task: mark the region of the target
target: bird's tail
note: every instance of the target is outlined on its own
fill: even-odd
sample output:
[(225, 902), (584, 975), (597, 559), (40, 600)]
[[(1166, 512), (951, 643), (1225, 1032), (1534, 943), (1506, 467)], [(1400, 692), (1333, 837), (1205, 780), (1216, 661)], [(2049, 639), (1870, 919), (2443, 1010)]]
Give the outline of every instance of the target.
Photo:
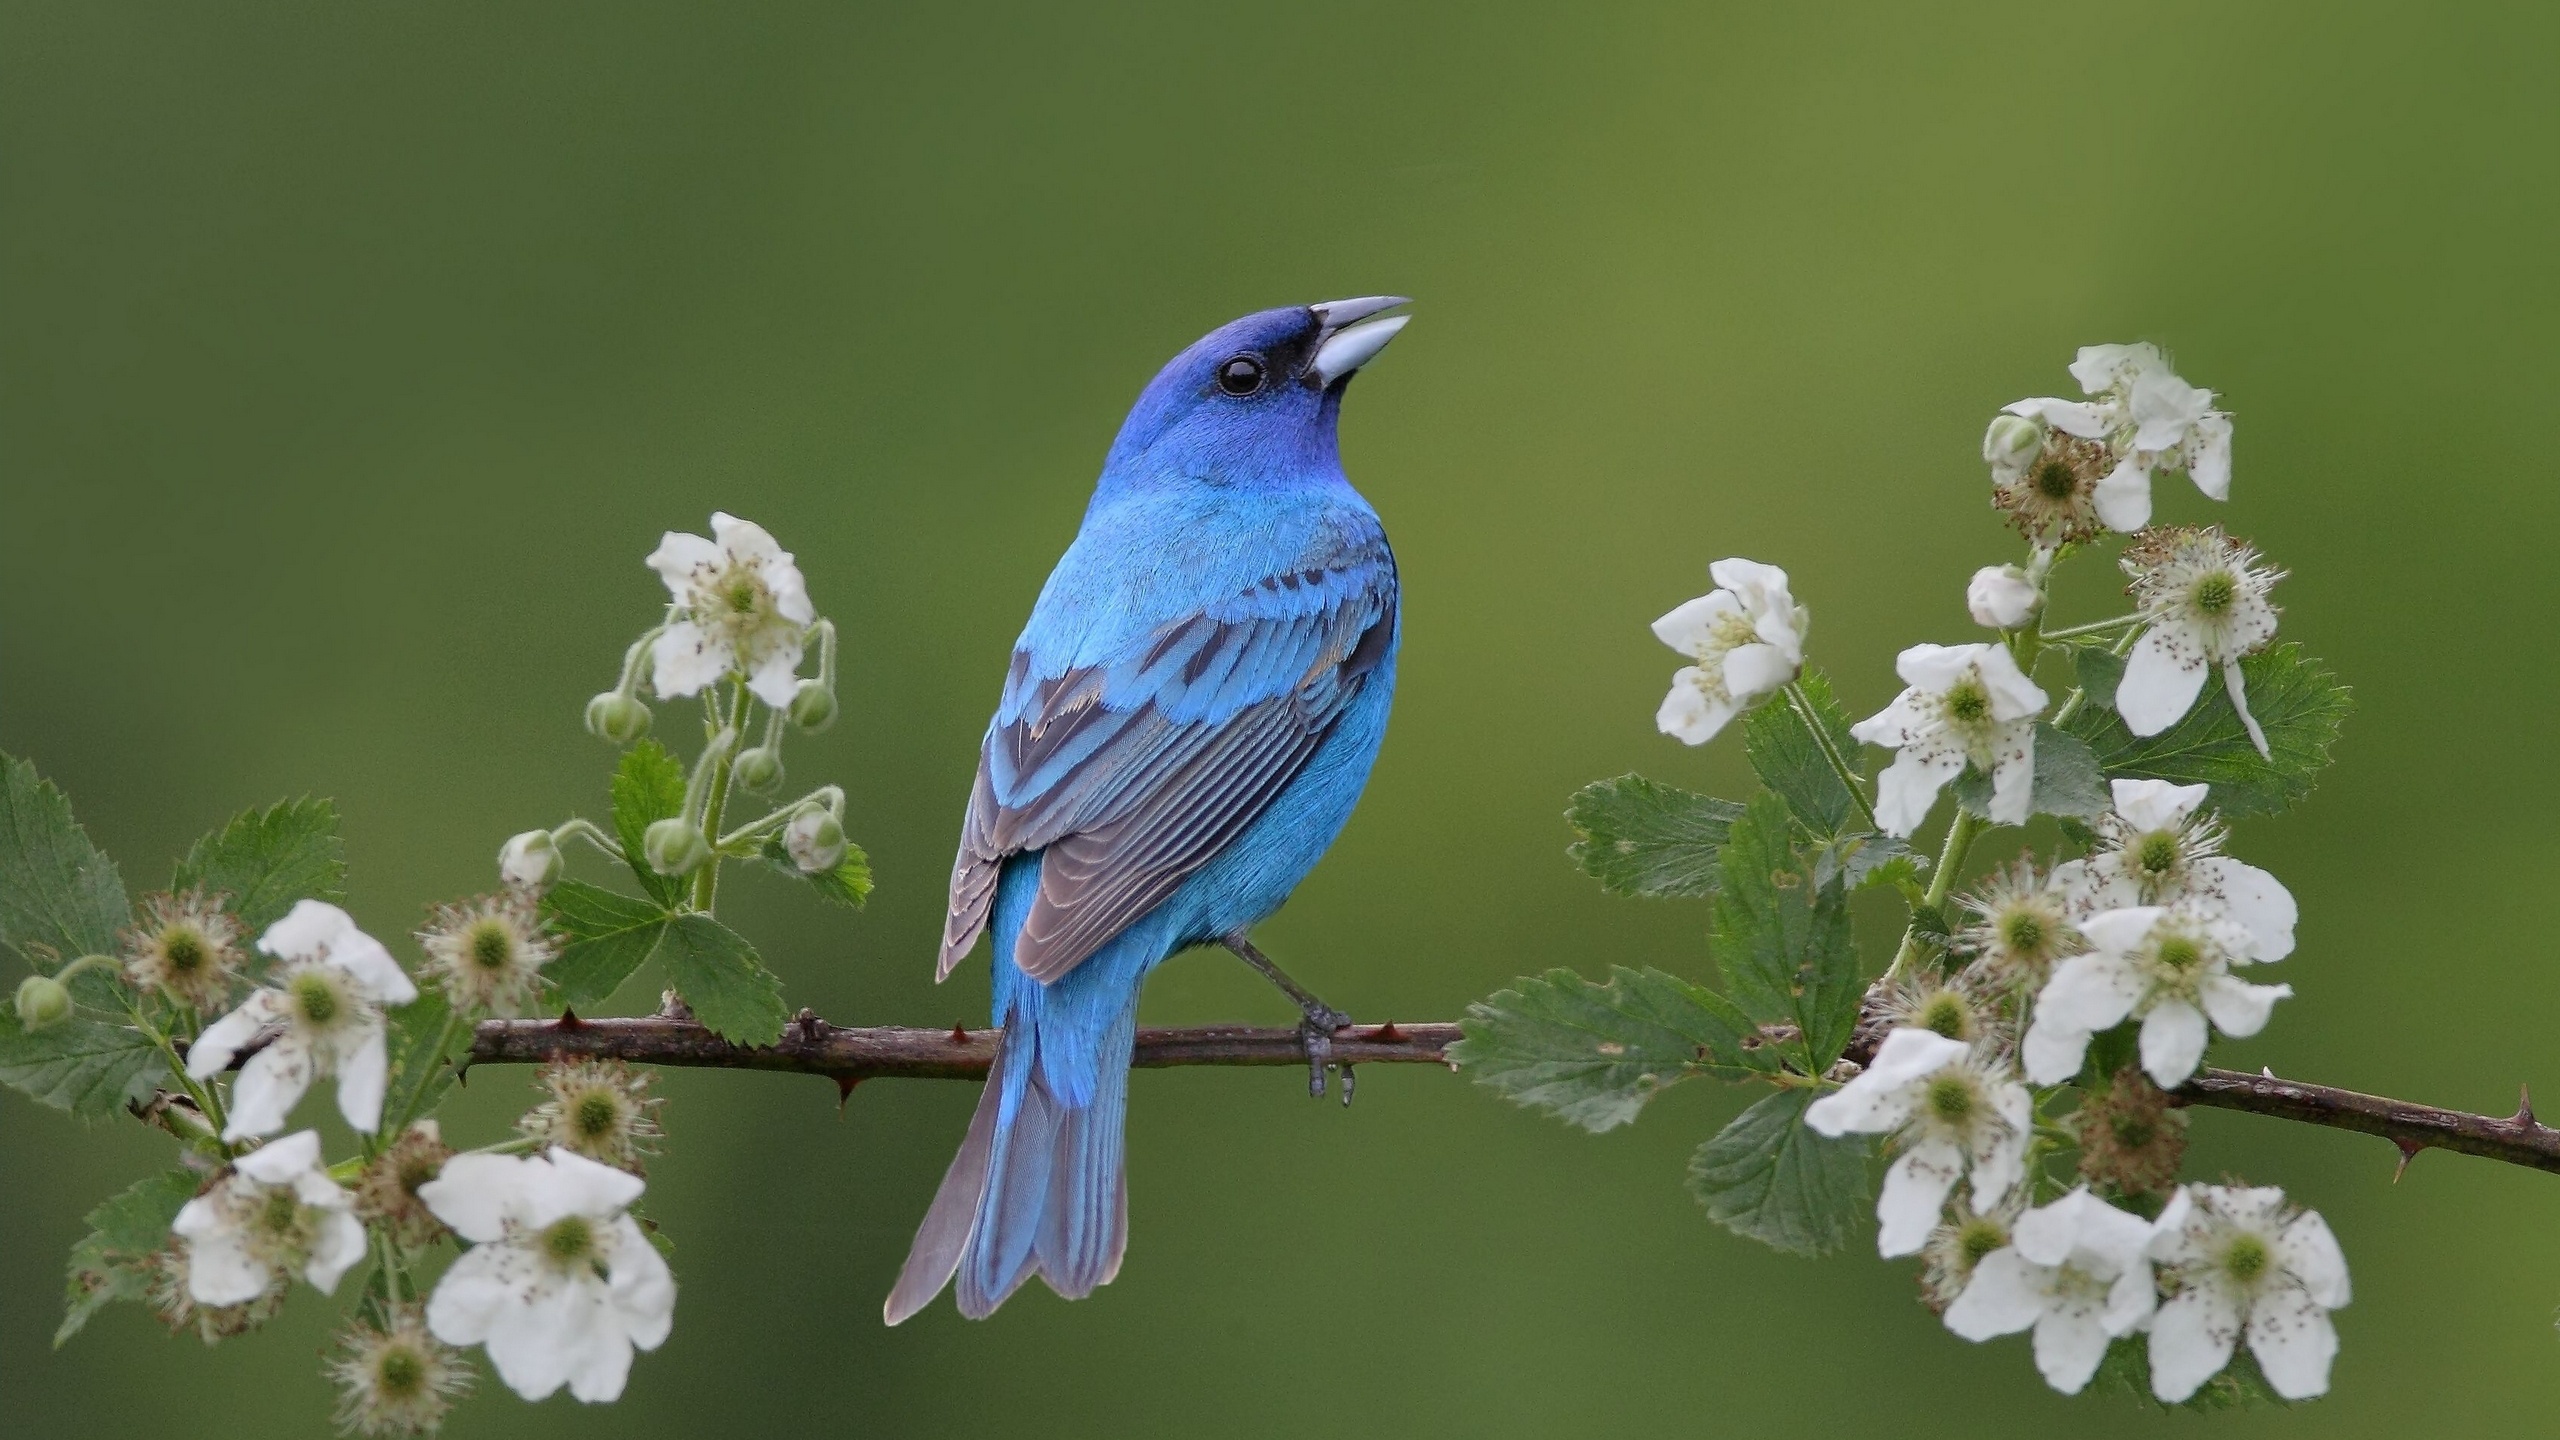
[(1135, 986), (1093, 1032), (1040, 1002), (1047, 998), (1036, 982), (1024, 984), (1003, 1031), (986, 1086), (960, 1150), (941, 1183), (883, 1313), (894, 1326), (928, 1305), (957, 1274), (957, 1306), (967, 1318), (985, 1318), (1034, 1273), (1064, 1298), (1078, 1299), (1115, 1277), (1127, 1244), (1124, 1132), (1128, 1070), (1137, 1010)]

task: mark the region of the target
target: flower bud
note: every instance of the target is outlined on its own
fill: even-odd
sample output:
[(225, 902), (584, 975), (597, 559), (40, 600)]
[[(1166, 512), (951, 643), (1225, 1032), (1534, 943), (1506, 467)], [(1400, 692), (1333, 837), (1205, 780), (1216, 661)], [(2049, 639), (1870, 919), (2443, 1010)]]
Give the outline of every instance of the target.
[(732, 774), (740, 786), (755, 794), (770, 794), (781, 785), (784, 773), (778, 748), (760, 746), (745, 750), (736, 757)]
[(680, 818), (669, 818), (654, 822), (644, 831), (643, 848), (645, 857), (652, 869), (663, 875), (674, 876), (686, 874), (700, 867), (710, 856), (709, 842), (698, 826)]
[(651, 713), (647, 706), (635, 697), (617, 692), (605, 692), (594, 697), (587, 706), (585, 717), (586, 728), (595, 735), (617, 745), (628, 745), (647, 732), (651, 722)]
[(2045, 439), (2044, 429), (2038, 422), (2025, 416), (2004, 413), (1995, 417), (1987, 429), (1982, 446), (1983, 458), (1997, 476), (2008, 477), (2020, 474), (2042, 449)]
[(23, 1029), (32, 1032), (51, 1027), (69, 1018), (74, 1003), (67, 987), (57, 980), (43, 975), (28, 975), (14, 993), (16, 1013)]
[(787, 709), (792, 723), (804, 732), (813, 733), (820, 731), (832, 724), (838, 712), (837, 702), (831, 688), (817, 680), (801, 680)]
[(1977, 624), (2000, 630), (2016, 629), (2028, 622), (2040, 609), (2042, 598), (2037, 588), (2017, 565), (1982, 567), (1968, 585), (1967, 598), (1969, 612)]
[(504, 844), (498, 858), (502, 879), (510, 887), (536, 894), (546, 891), (559, 879), (564, 865), (564, 859), (551, 832), (538, 829), (517, 834)]
[(822, 808), (812, 808), (795, 817), (786, 828), (783, 838), (785, 847), (799, 870), (805, 874), (819, 874), (835, 869), (843, 860), (847, 842), (840, 821), (830, 812)]

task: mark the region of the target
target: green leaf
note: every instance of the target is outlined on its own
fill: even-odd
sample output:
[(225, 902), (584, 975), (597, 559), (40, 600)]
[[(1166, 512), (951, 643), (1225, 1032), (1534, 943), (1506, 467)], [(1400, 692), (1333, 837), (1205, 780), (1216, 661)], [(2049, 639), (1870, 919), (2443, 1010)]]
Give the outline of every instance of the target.
[(613, 821), (626, 859), (644, 891), (669, 909), (682, 903), (690, 877), (660, 875), (647, 864), (643, 839), (650, 823), (682, 814), (687, 780), (686, 772), (676, 757), (655, 739), (642, 738), (624, 752), (611, 784)]
[(1753, 800), (1720, 853), (1723, 876), (1715, 902), (1714, 950), (1733, 998), (1754, 1022), (1797, 1025), (1805, 1072), (1818, 1075), (1841, 1053), (1850, 1038), (1863, 991), (1843, 888), (1838, 879), (1817, 888), (1790, 848), (1791, 824), (1785, 804), (1772, 793)]
[(1837, 876), (1847, 889), (1854, 891), (1888, 884), (1900, 884), (1918, 879), (1925, 862), (1912, 852), (1906, 841), (1864, 830), (1853, 830), (1820, 842), (1811, 853), (1813, 879), (1817, 887), (1829, 884)]
[(145, 1300), (154, 1277), (155, 1256), (168, 1242), (170, 1228), (179, 1210), (197, 1193), (202, 1178), (185, 1169), (172, 1169), (148, 1176), (97, 1206), (84, 1217), (90, 1231), (71, 1248), (68, 1265), (64, 1317), (52, 1341), (57, 1349), (78, 1333), (97, 1311), (118, 1300)]
[(749, 941), (708, 915), (684, 914), (670, 921), (662, 948), (674, 987), (703, 1024), (726, 1039), (745, 1045), (769, 1045), (779, 1038), (790, 1013), (783, 1001), (779, 981), (763, 964)]
[[(1846, 831), (1858, 814), (1852, 795), (1826, 757), (1813, 730), (1786, 697), (1780, 695), (1753, 711), (1744, 721), (1745, 754), (1763, 782), (1783, 799), (1794, 816), (1817, 837), (1834, 837)], [(1857, 755), (1859, 748), (1824, 676), (1807, 670), (1798, 683), (1841, 756)]]
[(230, 897), (227, 908), (255, 935), (282, 918), (296, 900), (307, 897), (341, 904), (344, 900), (345, 859), (335, 807), (329, 800), (304, 798), (240, 812), (218, 830), (199, 839), (176, 868), (171, 887), (176, 892), (198, 886)]
[(2158, 1401), (2151, 1389), (2147, 1336), (2137, 1334), (2116, 1340), (2110, 1346), (2088, 1388), (2090, 1394), (2118, 1394), (2138, 1400), (2144, 1407), (2164, 1412), (2183, 1410), (2206, 1413), (2290, 1406), (2267, 1381), (2246, 1345), (2237, 1346), (2225, 1370), (2205, 1382), (2186, 1400), (2173, 1405)]
[(1857, 1232), (1871, 1208), (1864, 1144), (1858, 1137), (1824, 1138), (1803, 1125), (1804, 1112), (1818, 1096), (1811, 1089), (1789, 1089), (1757, 1101), (1694, 1153), (1688, 1170), (1688, 1188), (1717, 1224), (1786, 1253), (1815, 1257), (1838, 1250)]
[(653, 954), (671, 919), (669, 911), (654, 901), (625, 896), (584, 882), (565, 880), (554, 886), (543, 899), (544, 917), (565, 940), (560, 953), (542, 972), (553, 988), (553, 1002), (567, 1009), (591, 1009), (605, 1002)]
[[(2113, 805), (2106, 778), (2091, 747), (2077, 735), (2040, 723), (2035, 728), (2031, 805), (2032, 813), (2086, 819), (2106, 813)], [(1976, 816), (1987, 817), (1992, 794), (1992, 781), (1978, 769), (1969, 767), (1954, 781), (1953, 792), (1960, 806)]]
[(1760, 1043), (1753, 1024), (1724, 997), (1657, 970), (1618, 967), (1604, 986), (1561, 967), (1471, 1004), (1449, 1058), (1476, 1081), (1524, 1107), (1540, 1109), (1595, 1133), (1632, 1121), (1646, 1102), (1667, 1085), (1700, 1073), (1735, 1078), (1776, 1068), (1775, 1050)]
[(800, 872), (778, 835), (767, 840), (760, 856), (775, 869), (792, 878), (807, 883), (822, 899), (851, 908), (861, 908), (873, 886), (872, 876), (866, 855), (861, 848), (848, 842), (844, 856), (835, 869), (814, 874)]
[(2133, 737), (2111, 705), (2124, 662), (2102, 652), (2083, 650), (2077, 656), (2081, 686), (2092, 697), (2066, 728), (2087, 741), (2104, 773), (2112, 777), (2165, 779), (2180, 784), (2209, 783), (2212, 805), (2230, 817), (2279, 813), (2308, 794), (2326, 763), (2352, 702), (2350, 691), (2297, 644), (2287, 643), (2244, 660), (2241, 667), (2250, 708), (2269, 740), (2270, 757), (2258, 755), (2218, 678), (2209, 681), (2197, 705), (2171, 729), (2147, 738)]
[(146, 1092), (155, 1073), (165, 1073), (165, 1056), (150, 1039), (132, 1027), (73, 1018), (30, 1034), (22, 1028), (13, 1007), (0, 1006), (0, 1082), (52, 1107), (87, 1117), (110, 1114)]
[(117, 869), (91, 842), (74, 820), (68, 800), (28, 762), (0, 754), (0, 940), (43, 969), (90, 953), (113, 954), (118, 951), (118, 930), (130, 921), (130, 906)]
[(1572, 859), (1612, 894), (1653, 897), (1703, 897), (1713, 894), (1719, 876), (1716, 857), (1732, 821), (1742, 814), (1743, 806), (1630, 774), (1587, 785), (1574, 795), (1565, 817), (1580, 837), (1567, 851)]
[[(431, 1113), (458, 1076), (453, 1064), (469, 1051), (473, 1032), (469, 1025), (458, 1026), (448, 1039), (444, 1029), (452, 1014), (448, 997), (437, 987), (425, 986), (416, 1000), (390, 1013), (387, 1034), (391, 1080), (388, 1093), (405, 1101), (423, 1071), (428, 1077), (413, 1112), (419, 1116)], [(399, 1118), (395, 1115), (385, 1115), (385, 1125)], [(441, 1051), (438, 1046), (439, 1039), (446, 1040)]]

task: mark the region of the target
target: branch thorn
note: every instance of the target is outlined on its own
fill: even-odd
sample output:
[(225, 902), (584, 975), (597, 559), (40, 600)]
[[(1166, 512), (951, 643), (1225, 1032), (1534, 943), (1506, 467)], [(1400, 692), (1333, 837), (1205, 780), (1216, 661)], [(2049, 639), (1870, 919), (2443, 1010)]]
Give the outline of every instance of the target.
[(950, 1040), (955, 1046), (967, 1043), (969, 1036), (963, 1025), (955, 1021), (950, 1034)]
[(575, 1014), (572, 1008), (564, 1007), (556, 1023), (561, 1030), (574, 1030), (580, 1028), (584, 1023)]
[(2509, 1123), (2529, 1131), (2537, 1128), (2538, 1124), (2530, 1103), (2529, 1085), (2520, 1085), (2520, 1094), (2519, 1105), (2515, 1113), (2510, 1119)]
[(2400, 1157), (2394, 1171), (2392, 1183), (2396, 1185), (2404, 1174), (2409, 1164), (2425, 1146), (2413, 1140), (2396, 1138), (2392, 1141), (2399, 1151)]

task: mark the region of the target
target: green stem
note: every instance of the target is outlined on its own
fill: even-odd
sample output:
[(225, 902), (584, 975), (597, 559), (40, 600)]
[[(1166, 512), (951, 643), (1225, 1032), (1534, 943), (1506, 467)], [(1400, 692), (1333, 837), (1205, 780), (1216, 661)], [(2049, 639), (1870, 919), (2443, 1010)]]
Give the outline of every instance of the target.
[(145, 1017), (138, 1006), (127, 1000), (125, 1009), (133, 1026), (151, 1040), (167, 1061), (173, 1078), (208, 1120), (217, 1136), (227, 1123), (227, 1116), (214, 1087), (197, 1082), (188, 1072), (184, 1057), (176, 1048), (171, 1038)]
[(551, 830), (555, 843), (571, 840), (583, 840), (618, 862), (628, 862), (618, 839), (607, 834), (595, 824), (582, 818), (573, 817)]
[[(1988, 824), (1960, 808), (1948, 831), (1922, 904), (1933, 911), (1944, 903), (1973, 840)], [(1888, 982), (1900, 979), (1919, 956), (1920, 944), (1916, 923), (1907, 927), (1895, 957), (1885, 976)]]
[[(417, 1112), (436, 1074), (446, 1063), (446, 1057), (466, 1020), (462, 1013), (449, 1010), (437, 1038), (428, 1064), (420, 1068), (410, 1085), (408, 1095), (395, 1124), (377, 1131), (377, 1136), (387, 1136), (394, 1141), (404, 1134), (417, 1117)], [(413, 1051), (408, 1060), (414, 1065), (418, 1058)]]
[[(717, 758), (702, 816), (702, 831), (707, 836), (718, 835), (731, 784), (734, 762), (733, 744)], [(723, 857), (715, 850), (695, 876), (693, 909), (705, 914), (713, 913)], [(743, 681), (736, 682), (726, 732), (738, 736), (745, 732), (751, 696)]]
[(1788, 701), (1805, 724), (1826, 761), (1838, 776), (1869, 829), (1880, 831), (1881, 827), (1865, 793), (1863, 780), (1853, 772), (1845, 756), (1840, 752), (1798, 681), (1790, 680), (1783, 689)]
[(2063, 640), (2115, 630), (2128, 625), (2139, 623), (2141, 617), (2137, 615), (2125, 615), (2106, 620), (2093, 622), (2042, 632), (2043, 638), (2047, 640)]

